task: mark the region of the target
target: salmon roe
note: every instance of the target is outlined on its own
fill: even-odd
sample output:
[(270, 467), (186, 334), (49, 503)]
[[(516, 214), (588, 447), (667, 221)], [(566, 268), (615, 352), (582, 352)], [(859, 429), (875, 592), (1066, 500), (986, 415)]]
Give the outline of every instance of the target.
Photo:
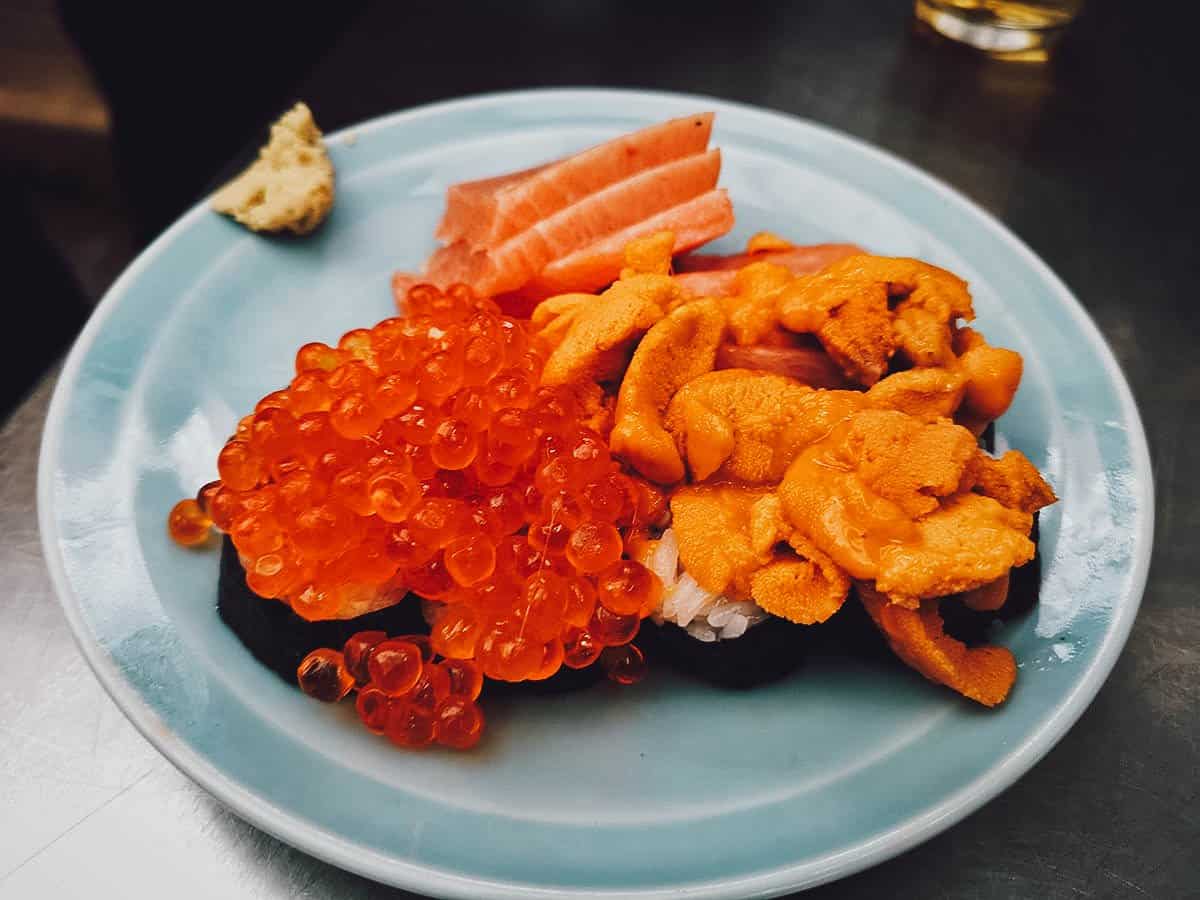
[(184, 499), (175, 504), (168, 516), (168, 533), (175, 542), (181, 545), (190, 547), (202, 544), (209, 538), (213, 521), (197, 499)]
[(608, 678), (615, 683), (623, 685), (629, 685), (637, 683), (645, 677), (647, 669), (645, 658), (641, 650), (632, 644), (620, 647), (613, 647), (605, 649), (600, 656), (600, 661)]
[(345, 668), (342, 654), (334, 650), (322, 648), (309, 653), (300, 664), (297, 671), (297, 679), (300, 687), (306, 694), (324, 702), (336, 702), (345, 697), (354, 685), (354, 679)]
[(413, 593), (438, 607), (423, 648), (413, 636), (357, 635), (342, 648), (307, 657), (298, 674), (306, 691), (327, 698), (358, 688), (357, 712), (366, 726), (404, 747), (474, 745), (484, 722), (475, 702), (484, 676), (513, 682), (549, 678), (563, 665), (577, 669), (595, 663), (607, 648), (627, 646), (663, 591), (655, 575), (631, 560), (624, 536), (661, 522), (667, 508), (663, 492), (623, 470), (569, 388), (539, 387), (543, 362), (522, 321), (505, 316), (491, 300), (475, 298), (467, 288), (418, 285), (409, 290), (405, 315), (348, 332), (333, 346), (314, 342), (299, 348), (291, 383), (263, 398), (221, 450), (216, 463), (220, 477), (172, 511), (170, 534), (181, 543), (198, 543), (212, 525), (232, 538), (255, 594), (282, 600), (310, 621), (339, 617), (383, 598)]
[(296, 674), (302, 691), (325, 702), (337, 702), (356, 689), (355, 710), (362, 724), (373, 733), (385, 736), (395, 745), (418, 750), (435, 743), (454, 749), (468, 749), (480, 741), (485, 719), (476, 701), (483, 687), (483, 674), (478, 664), (471, 660), (437, 659), (426, 635), (403, 635), (392, 637), (381, 631), (363, 631), (349, 637), (342, 652), (325, 648), (312, 651), (301, 663)]

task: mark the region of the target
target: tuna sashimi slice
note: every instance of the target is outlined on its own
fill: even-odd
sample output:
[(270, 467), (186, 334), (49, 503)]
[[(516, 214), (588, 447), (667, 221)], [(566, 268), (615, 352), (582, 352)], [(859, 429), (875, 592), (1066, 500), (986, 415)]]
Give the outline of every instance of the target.
[(732, 205), (725, 189), (715, 189), (605, 237), (586, 247), (552, 263), (517, 293), (522, 301), (536, 301), (556, 294), (574, 291), (590, 292), (606, 286), (618, 278), (623, 265), (623, 250), (630, 241), (662, 231), (672, 231), (675, 236), (675, 250), (681, 252), (691, 249), (728, 232), (734, 225)]
[(477, 249), (464, 240), (439, 249), (430, 259), (425, 270), (434, 284), (468, 283), (481, 295), (495, 295), (520, 288), (554, 262), (609, 235), (618, 232), (714, 189), (720, 172), (720, 150), (713, 150), (664, 163), (612, 184), (539, 221), (495, 247)]
[(709, 142), (714, 114), (706, 113), (666, 121), (620, 137), (561, 160), (516, 173), (453, 185), (448, 189), (446, 210), (435, 236), (446, 245), (462, 240), (472, 245), (496, 245), (594, 192), (635, 174), (670, 161), (702, 152)]
[(727, 296), (735, 293), (737, 270), (753, 262), (769, 262), (783, 266), (796, 275), (811, 274), (840, 259), (865, 252), (862, 248), (852, 244), (819, 244), (751, 254), (718, 255), (696, 254), (680, 257), (675, 264), (680, 273), (674, 277), (691, 295), (712, 297)]

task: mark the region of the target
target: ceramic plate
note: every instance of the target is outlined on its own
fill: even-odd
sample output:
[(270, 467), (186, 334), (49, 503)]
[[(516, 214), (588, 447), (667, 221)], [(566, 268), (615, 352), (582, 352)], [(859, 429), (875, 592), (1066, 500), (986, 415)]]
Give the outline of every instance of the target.
[[(432, 106), (375, 120), (329, 138), (338, 176), (337, 205), (326, 225), (307, 240), (263, 239), (197, 206), (144, 252), (108, 292), (69, 357), (48, 418), (39, 472), (39, 512), (46, 557), (78, 642), (98, 676), (136, 726), (173, 762), (247, 820), (305, 851), (373, 878), (424, 893), (465, 897), (573, 895), (736, 897), (777, 894), (845, 875), (890, 857), (950, 826), (1012, 783), (1059, 739), (1094, 697), (1126, 639), (1144, 586), (1151, 543), (1152, 483), (1144, 434), (1128, 386), (1095, 326), (1058, 277), (1003, 226), (946, 186), (878, 149), (802, 120), (707, 98), (623, 91), (567, 90), (492, 95)], [(295, 348), (390, 315), (389, 273), (418, 266), (429, 252), (447, 184), (530, 166), (661, 119), (708, 109), (718, 112), (713, 142), (724, 150), (722, 181), (734, 199), (738, 227), (716, 246), (732, 252), (757, 230), (770, 229), (799, 242), (855, 241), (877, 252), (927, 259), (970, 279), (980, 327), (993, 343), (1018, 349), (1026, 360), (1024, 385), (999, 427), (999, 443), (1024, 450), (1064, 499), (1042, 516), (1043, 587), (1040, 607), (998, 634), (1020, 661), (1019, 682), (1005, 707), (988, 712), (898, 667), (825, 659), (772, 686), (734, 695), (658, 673), (633, 690), (602, 686), (579, 694), (490, 705), (486, 743), (475, 754), (402, 753), (356, 725), (351, 707), (315, 704), (257, 664), (217, 618), (217, 554), (182, 550), (167, 539), (163, 522), (172, 503), (215, 476), (215, 455), (237, 420), (261, 395), (288, 382)]]

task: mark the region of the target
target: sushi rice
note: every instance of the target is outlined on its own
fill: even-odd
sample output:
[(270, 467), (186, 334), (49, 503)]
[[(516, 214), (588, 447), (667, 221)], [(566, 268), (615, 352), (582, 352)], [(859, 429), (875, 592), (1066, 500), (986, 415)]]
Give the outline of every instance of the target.
[(771, 616), (751, 601), (738, 601), (704, 590), (688, 572), (680, 572), (678, 543), (672, 528), (666, 528), (650, 555), (647, 565), (661, 580), (665, 588), (661, 604), (651, 617), (659, 625), (669, 622), (685, 629), (692, 638), (707, 643), (741, 637), (750, 628), (767, 620)]

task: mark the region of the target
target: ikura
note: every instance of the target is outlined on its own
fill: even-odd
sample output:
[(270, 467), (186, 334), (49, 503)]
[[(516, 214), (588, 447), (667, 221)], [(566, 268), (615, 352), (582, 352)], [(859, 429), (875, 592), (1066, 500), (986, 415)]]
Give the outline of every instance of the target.
[[(483, 715), (476, 702), (483, 684), (483, 675), (477, 663), (467, 660), (435, 660), (429, 639), (421, 635), (404, 635), (392, 638), (380, 630), (354, 633), (342, 652), (322, 647), (307, 655), (297, 670), (297, 681), (306, 694), (327, 702), (336, 702), (356, 689), (355, 710), (364, 727), (407, 749), (421, 749), (434, 743), (463, 751), (479, 743), (484, 725)], [(561, 644), (549, 648), (549, 657), (562, 654)], [(547, 653), (543, 652), (541, 661), (544, 667)]]
[(300, 687), (306, 694), (324, 702), (337, 702), (347, 695), (354, 685), (354, 680), (345, 667), (342, 654), (332, 649), (318, 649), (308, 654), (302, 661), (297, 670), (297, 679)]
[(213, 526), (230, 536), (256, 594), (282, 599), (307, 621), (345, 618), (391, 594), (408, 591), (436, 607), (429, 636), (358, 632), (340, 648), (310, 653), (296, 674), (306, 692), (330, 701), (357, 690), (356, 711), (366, 727), (404, 747), (472, 747), (484, 728), (477, 702), (485, 676), (516, 681), (550, 678), (562, 667), (604, 666), (613, 681), (636, 681), (639, 657), (629, 644), (662, 592), (657, 579), (636, 561), (630, 541), (663, 522), (667, 500), (657, 488), (624, 473), (572, 389), (539, 387), (543, 361), (522, 324), (460, 286), (443, 292), (424, 284), (411, 289), (407, 314), (346, 333), (336, 344), (308, 343), (295, 356), (295, 375), (283, 389), (269, 393), (242, 419), (216, 460), (220, 477), (171, 512), (169, 533), (182, 544), (202, 543)]
[(168, 517), (168, 533), (173, 540), (182, 546), (194, 547), (204, 543), (210, 535), (213, 521), (197, 499), (185, 499), (178, 502), (172, 509)]

